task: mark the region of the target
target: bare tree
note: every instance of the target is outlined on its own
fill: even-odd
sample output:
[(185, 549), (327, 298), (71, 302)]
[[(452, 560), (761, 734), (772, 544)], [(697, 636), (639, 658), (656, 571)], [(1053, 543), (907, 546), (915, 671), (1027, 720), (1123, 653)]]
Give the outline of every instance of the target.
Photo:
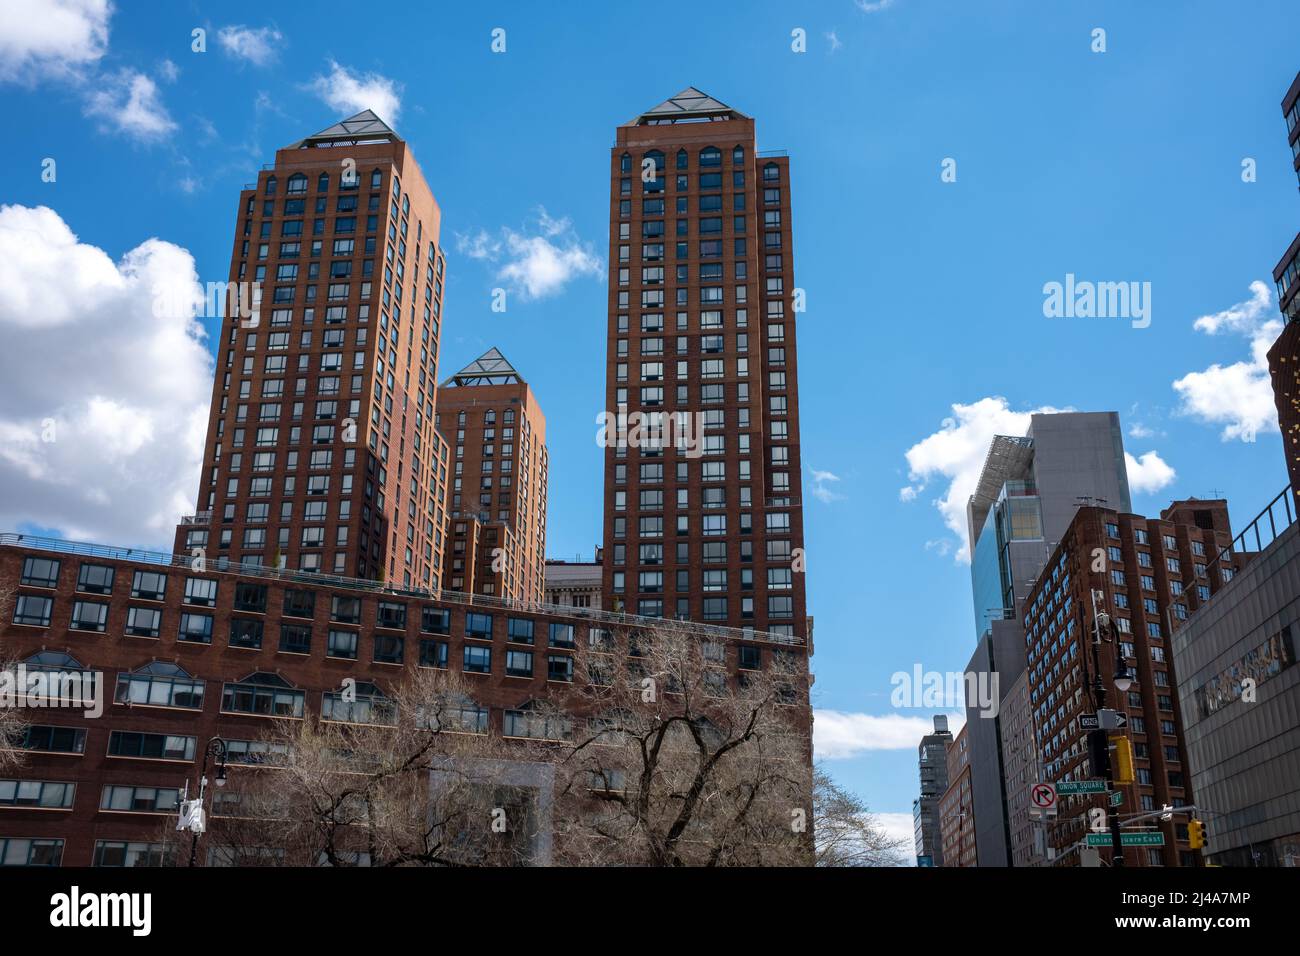
[(217, 793), (208, 839), (224, 862), (246, 865), (414, 866), (507, 865), (528, 862), (533, 846), (529, 815), (516, 792), (501, 784), (503, 763), (527, 758), (526, 747), (505, 747), (499, 738), (487, 736), (484, 712), (473, 702), (461, 677), (444, 671), (419, 669), (387, 693), (363, 683), (333, 695), (320, 719), (280, 720), (266, 738), (277, 750), (259, 767), (234, 770), (224, 791)]
[[(28, 723), (21, 709), (17, 706), (18, 680), (18, 662), (0, 647), (0, 682), (9, 683), (12, 694), (0, 692), (0, 772), (11, 771), (24, 764), (26, 755), (21, 746), (26, 734)], [(8, 621), (15, 588), (0, 588), (0, 621)]]
[(908, 842), (903, 838), (890, 837), (861, 798), (839, 786), (821, 766), (816, 766), (813, 779), (814, 827), (817, 866), (834, 867), (887, 867), (903, 865)]
[(687, 626), (665, 621), (661, 626), (618, 634), (593, 631), (590, 644), (577, 652), (577, 685), (548, 703), (560, 713), (574, 714), (567, 740), (558, 745), (562, 770), (556, 841), (565, 862), (598, 865), (809, 865), (812, 861), (812, 781), (808, 721), (806, 658), (799, 652), (771, 649), (765, 667), (735, 677), (726, 663), (730, 648)]

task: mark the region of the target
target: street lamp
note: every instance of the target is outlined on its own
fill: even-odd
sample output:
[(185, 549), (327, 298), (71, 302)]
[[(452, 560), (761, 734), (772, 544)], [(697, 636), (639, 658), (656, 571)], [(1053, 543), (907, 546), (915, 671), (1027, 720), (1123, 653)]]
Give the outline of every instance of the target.
[(1133, 681), (1132, 674), (1127, 664), (1127, 660), (1121, 655), (1117, 654), (1116, 661), (1116, 671), (1113, 678), (1116, 689), (1122, 694), (1127, 693), (1131, 686)]
[(199, 836), (205, 831), (204, 808), (207, 786), (207, 768), (209, 757), (215, 757), (217, 761), (215, 783), (218, 788), (224, 787), (226, 782), (226, 765), (227, 747), (225, 741), (219, 737), (212, 737), (205, 749), (201, 768), (198, 795), (195, 801), (189, 802), (189, 808), (182, 806), (181, 821), (178, 825), (178, 829), (189, 829), (192, 833), (191, 852), (188, 866), (196, 867)]

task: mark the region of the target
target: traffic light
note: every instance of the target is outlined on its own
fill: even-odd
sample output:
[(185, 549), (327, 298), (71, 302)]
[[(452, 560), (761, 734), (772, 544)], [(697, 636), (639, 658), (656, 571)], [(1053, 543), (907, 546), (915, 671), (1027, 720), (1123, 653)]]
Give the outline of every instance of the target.
[(1193, 849), (1199, 849), (1205, 846), (1206, 840), (1206, 831), (1205, 824), (1201, 820), (1193, 818), (1188, 823), (1188, 838), (1189, 846)]
[(1112, 782), (1116, 784), (1130, 784), (1134, 782), (1134, 759), (1131, 741), (1127, 737), (1117, 736), (1109, 739), (1114, 749), (1114, 755), (1112, 763)]

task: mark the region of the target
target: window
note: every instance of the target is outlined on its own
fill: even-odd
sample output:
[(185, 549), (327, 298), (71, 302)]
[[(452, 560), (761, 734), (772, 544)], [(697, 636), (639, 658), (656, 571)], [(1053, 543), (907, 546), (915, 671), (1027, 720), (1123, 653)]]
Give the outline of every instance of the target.
[(0, 779), (0, 807), (32, 807), (46, 809), (71, 809), (75, 792), (75, 784), (70, 782), (6, 779)]
[(232, 618), (230, 622), (229, 646), (234, 647), (253, 649), (260, 649), (262, 645), (263, 633), (263, 624), (261, 620), (237, 618)]
[(314, 617), (315, 593), (310, 591), (294, 590), (285, 590), (283, 599), (282, 614), (286, 616), (310, 619)]
[(62, 839), (15, 838), (0, 838), (0, 866), (38, 866), (57, 867), (61, 865), (64, 842)]
[(358, 636), (357, 632), (332, 629), (328, 633), (327, 656), (345, 659), (357, 659)]
[(124, 786), (116, 785), (107, 785), (102, 789), (100, 811), (143, 813), (168, 813), (177, 811), (179, 800), (179, 789), (173, 788)]
[(116, 569), (110, 566), (82, 563), (79, 572), (77, 590), (85, 593), (106, 594), (111, 593)]
[(492, 616), (487, 614), (466, 612), (466, 636), (490, 639), (492, 635)]
[(53, 753), (68, 753), (82, 754), (85, 750), (86, 730), (67, 727), (42, 725), (28, 725), (19, 748), (31, 751)]
[(238, 682), (224, 684), (221, 710), (225, 712), (263, 716), (299, 718), (303, 716), (305, 697), (304, 692), (295, 688), (278, 675), (265, 672), (256, 672)]
[(506, 675), (514, 677), (532, 677), (533, 657), (532, 652), (515, 650), (511, 649), (506, 651)]
[(566, 655), (547, 655), (547, 679), (551, 681), (571, 682), (573, 678), (573, 658)]
[(471, 673), (491, 673), (491, 648), (477, 645), (466, 645), (463, 651), (463, 671)]
[(406, 625), (406, 605), (398, 602), (379, 601), (377, 605), (376, 616), (376, 627), (404, 630)]
[(202, 710), (206, 682), (194, 678), (177, 664), (154, 660), (129, 673), (119, 673), (115, 693), (115, 702), (120, 703)]
[(391, 725), (396, 723), (396, 705), (371, 682), (356, 682), (348, 692), (327, 692), (323, 694), (321, 720), (363, 724), (376, 724)]
[(575, 644), (574, 637), (574, 626), (570, 624), (551, 622), (549, 626), (549, 645), (553, 647), (573, 648)]
[(195, 757), (196, 737), (120, 731), (111, 731), (108, 749), (109, 756), (137, 759), (191, 761)]
[(160, 636), (161, 611), (156, 608), (148, 608), (132, 606), (128, 608), (128, 613), (125, 633), (132, 636), (155, 638)]
[(421, 631), (426, 633), (443, 634), (450, 634), (450, 610), (425, 606), (421, 611)]
[(158, 572), (136, 571), (134, 575), (131, 596), (133, 598), (157, 601), (163, 601), (166, 583), (166, 575)]
[(279, 651), (288, 653), (309, 654), (311, 649), (311, 627), (306, 625), (291, 624), (281, 623), (280, 634)]
[(446, 641), (426, 640), (420, 640), (420, 653), (419, 666), (446, 669), (448, 665), (448, 645)]
[(265, 612), (266, 606), (267, 587), (265, 585), (240, 582), (235, 585), (234, 610), (257, 612)]
[(74, 605), (69, 625), (70, 629), (88, 631), (105, 632), (108, 605), (100, 602), (82, 601), (77, 601)]
[(61, 563), (57, 560), (32, 557), (28, 557), (24, 561), (20, 580), (20, 584), (37, 587), (54, 588), (57, 584), (57, 580)]
[(534, 644), (534, 621), (530, 619), (515, 618), (511, 616), (508, 620), (508, 640), (515, 643)]
[(186, 579), (184, 603), (194, 605), (210, 607), (215, 605), (217, 596), (218, 582), (213, 580), (190, 577)]
[(207, 644), (211, 643), (213, 628), (213, 616), (209, 614), (193, 613), (181, 613), (178, 631), (178, 640), (183, 642)]
[(98, 840), (95, 847), (93, 865), (97, 867), (155, 867), (174, 866), (176, 862), (176, 846), (160, 843), (113, 841)]
[(360, 623), (360, 599), (356, 597), (333, 596), (331, 610), (331, 620), (340, 623)]
[(398, 635), (384, 634), (375, 634), (374, 641), (373, 661), (380, 663), (399, 664), (404, 661), (404, 638)]

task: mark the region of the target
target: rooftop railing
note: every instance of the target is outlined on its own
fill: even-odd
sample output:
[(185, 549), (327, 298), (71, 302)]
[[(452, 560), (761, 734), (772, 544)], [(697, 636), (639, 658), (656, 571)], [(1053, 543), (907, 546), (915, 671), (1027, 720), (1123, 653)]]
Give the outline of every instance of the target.
[[(1235, 537), (1229, 546), (1220, 550), (1206, 565), (1206, 581), (1212, 581), (1217, 571), (1220, 576), (1220, 586), (1211, 593), (1211, 600), (1232, 583), (1232, 579), (1224, 580), (1221, 573), (1221, 568), (1230, 567), (1235, 571), (1235, 559), (1237, 555), (1262, 552), (1298, 520), (1294, 490), (1288, 485)], [(1201, 600), (1194, 612), (1187, 604), (1190, 588), (1184, 591), (1172, 604), (1181, 605), (1188, 611), (1188, 616), (1178, 620), (1183, 623), (1209, 602)], [(1253, 544), (1253, 552), (1247, 549)]]
[(490, 608), (582, 620), (592, 623), (652, 629), (666, 627), (683, 628), (700, 636), (798, 646), (806, 644), (803, 638), (747, 628), (738, 628), (667, 618), (650, 617), (619, 612), (456, 592), (438, 588), (396, 587), (371, 579), (360, 579), (314, 572), (199, 558), (191, 556), (82, 542), (4, 531), (0, 536), (0, 547), (8, 546), (51, 552), (188, 569), (197, 572), (235, 575), (322, 587), (343, 588), (380, 595), (431, 600), (477, 608)]

